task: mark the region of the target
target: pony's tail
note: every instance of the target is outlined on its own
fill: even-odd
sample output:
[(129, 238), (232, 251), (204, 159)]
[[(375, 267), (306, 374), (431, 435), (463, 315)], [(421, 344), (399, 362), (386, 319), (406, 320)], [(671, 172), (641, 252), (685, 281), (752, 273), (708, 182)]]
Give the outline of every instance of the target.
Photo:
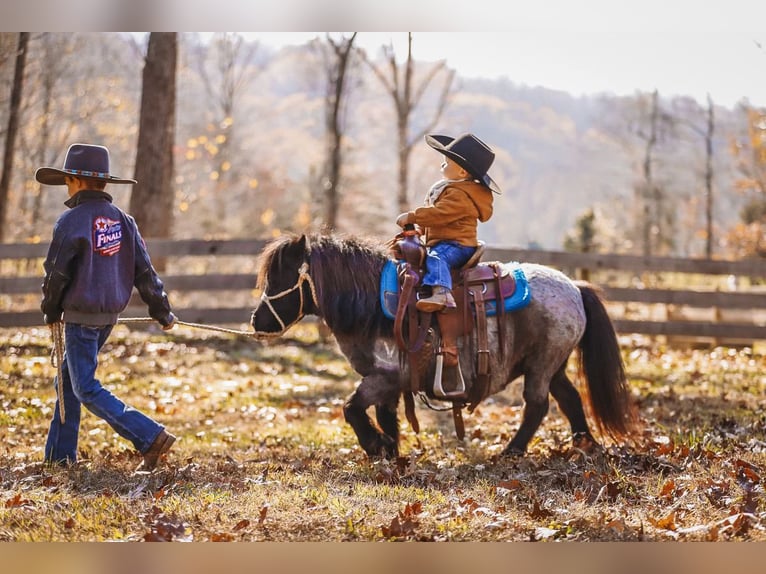
[(588, 400), (599, 431), (613, 438), (624, 438), (631, 434), (635, 428), (636, 419), (617, 337), (613, 324), (606, 310), (601, 292), (595, 285), (578, 280), (577, 285), (580, 290), (586, 316), (586, 325), (584, 334), (579, 343), (581, 372), (587, 382)]

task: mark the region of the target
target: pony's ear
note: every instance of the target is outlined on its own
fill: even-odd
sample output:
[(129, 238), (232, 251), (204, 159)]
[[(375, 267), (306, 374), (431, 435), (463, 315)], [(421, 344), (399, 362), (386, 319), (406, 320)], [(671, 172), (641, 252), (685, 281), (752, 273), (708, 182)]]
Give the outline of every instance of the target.
[(301, 251), (305, 251), (307, 250), (307, 246), (308, 240), (306, 235), (302, 234), (296, 243), (296, 245)]

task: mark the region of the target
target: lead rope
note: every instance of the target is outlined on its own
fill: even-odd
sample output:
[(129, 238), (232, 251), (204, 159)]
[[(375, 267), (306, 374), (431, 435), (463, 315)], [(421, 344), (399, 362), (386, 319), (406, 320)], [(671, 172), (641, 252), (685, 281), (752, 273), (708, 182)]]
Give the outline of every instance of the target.
[[(211, 325), (187, 322), (176, 319), (174, 323), (178, 325), (186, 326), (201, 329), (238, 335), (243, 336), (253, 337), (255, 336), (254, 332), (250, 331), (232, 329)], [(141, 317), (139, 318), (119, 318), (117, 323), (154, 323), (158, 321), (150, 317)]]
[[(58, 398), (61, 423), (65, 423), (65, 410), (62, 386), (63, 382), (63, 371), (64, 339), (63, 322), (50, 324), (54, 347), (50, 359), (58, 371)], [(303, 307), (304, 303), (302, 290), (300, 290), (300, 312), (298, 318), (289, 325), (285, 326), (282, 320), (271, 305), (271, 300), (279, 298), (301, 287), (304, 281), (308, 281), (314, 305), (318, 306), (316, 288), (308, 272), (308, 264), (304, 262), (299, 271), (299, 277), (295, 286), (282, 292), (272, 296), (263, 295), (262, 299), (283, 327), (281, 334), (303, 317)], [(263, 337), (264, 333), (232, 329), (211, 325), (207, 325), (182, 321), (176, 318), (175, 324), (201, 329), (255, 338)], [(135, 318), (119, 318), (117, 323), (152, 323), (157, 321), (150, 317), (139, 317)]]
[(63, 323), (59, 321), (50, 325), (53, 342), (53, 351), (51, 355), (51, 361), (57, 369), (57, 386), (58, 404), (60, 415), (61, 425), (65, 424), (65, 409), (63, 389), (63, 367), (64, 345), (64, 336)]
[[(63, 369), (64, 347), (64, 326), (63, 322), (50, 323), (50, 327), (53, 341), (53, 347), (51, 355), (51, 363), (57, 370), (57, 379), (58, 383), (57, 387), (58, 402), (61, 424), (65, 424), (65, 409), (63, 389)], [(230, 329), (222, 327), (187, 322), (176, 319), (175, 324), (201, 329), (251, 337), (256, 336), (253, 332), (241, 330)], [(150, 317), (143, 317), (139, 318), (119, 318), (118, 323), (153, 323), (157, 321)]]

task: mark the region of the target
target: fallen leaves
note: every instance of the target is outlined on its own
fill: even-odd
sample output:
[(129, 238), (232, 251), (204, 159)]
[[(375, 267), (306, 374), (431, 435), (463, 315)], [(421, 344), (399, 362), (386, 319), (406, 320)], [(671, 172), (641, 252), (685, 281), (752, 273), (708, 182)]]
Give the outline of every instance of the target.
[(414, 535), (419, 524), (418, 516), (422, 511), (422, 504), (418, 502), (411, 504), (407, 503), (402, 511), (399, 511), (397, 515), (393, 518), (388, 526), (382, 526), (381, 530), (384, 537), (390, 540), (399, 540), (411, 538)]
[(268, 505), (264, 505), (260, 510), (259, 512), (258, 523), (259, 525), (263, 525), (266, 519), (267, 514), (269, 507)]
[(442, 413), (418, 412), (424, 428), (417, 436), (403, 423), (400, 456), (392, 461), (369, 461), (342, 417), (343, 400), (357, 379), (331, 347), (285, 341), (262, 346), (250, 342), (173, 336), (173, 344), (157, 335), (118, 332), (105, 348), (100, 366), (104, 380), (117, 394), (176, 429), (181, 439), (164, 466), (153, 474), (132, 474), (139, 457), (127, 442), (90, 414), (84, 413), (80, 438), (81, 462), (73, 468), (47, 469), (40, 464), (53, 397), (47, 333), (0, 356), (0, 402), (0, 485), (0, 539), (196, 541), (445, 540), (468, 541), (766, 540), (766, 507), (763, 476), (766, 465), (766, 361), (759, 355), (643, 349), (626, 365), (646, 431), (633, 445), (614, 445), (605, 440), (602, 452), (573, 448), (568, 424), (551, 400), (551, 412), (535, 435), (527, 455), (514, 460), (499, 456), (520, 423), (524, 405), (504, 393), (485, 402), (466, 419), (466, 441), (455, 441), (451, 417)]
[(150, 530), (143, 535), (143, 540), (147, 542), (189, 542), (193, 541), (193, 536), (187, 524), (175, 514), (167, 515), (157, 506), (152, 506), (151, 511), (144, 516), (144, 522), (149, 526)]
[(22, 497), (22, 496), (19, 492), (12, 497), (5, 501), (4, 506), (7, 509), (34, 509), (36, 505), (33, 501)]

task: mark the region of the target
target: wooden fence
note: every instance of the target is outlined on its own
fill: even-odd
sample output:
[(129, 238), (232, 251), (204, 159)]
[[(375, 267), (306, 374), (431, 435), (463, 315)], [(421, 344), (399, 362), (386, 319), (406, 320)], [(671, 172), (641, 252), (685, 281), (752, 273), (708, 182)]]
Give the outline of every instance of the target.
[[(588, 254), (488, 247), (483, 260), (536, 262), (558, 268), (573, 277), (587, 277), (604, 289), (616, 328), (622, 334), (639, 334), (748, 343), (766, 339), (766, 288), (766, 260), (740, 261), (602, 254)], [(246, 324), (255, 301), (253, 290), (256, 280), (254, 262), (265, 244), (264, 240), (152, 240), (147, 242), (153, 261), (167, 260), (167, 270), (161, 274), (178, 317), (185, 321), (206, 324)], [(39, 302), (43, 260), (47, 244), (0, 244), (0, 327), (21, 327), (42, 325)], [(123, 316), (130, 317), (147, 316), (145, 307), (136, 296)]]

